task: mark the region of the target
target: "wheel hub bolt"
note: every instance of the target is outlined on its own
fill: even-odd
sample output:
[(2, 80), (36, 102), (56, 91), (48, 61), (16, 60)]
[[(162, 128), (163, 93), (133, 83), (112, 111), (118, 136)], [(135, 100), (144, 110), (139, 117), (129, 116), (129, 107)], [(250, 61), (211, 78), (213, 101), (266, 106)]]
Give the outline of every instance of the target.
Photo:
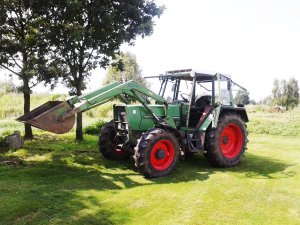
[(156, 154), (156, 158), (159, 159), (159, 160), (164, 158), (165, 156), (165, 151), (161, 149), (157, 151)]
[(228, 144), (229, 138), (226, 136), (225, 135), (222, 139), (223, 144)]

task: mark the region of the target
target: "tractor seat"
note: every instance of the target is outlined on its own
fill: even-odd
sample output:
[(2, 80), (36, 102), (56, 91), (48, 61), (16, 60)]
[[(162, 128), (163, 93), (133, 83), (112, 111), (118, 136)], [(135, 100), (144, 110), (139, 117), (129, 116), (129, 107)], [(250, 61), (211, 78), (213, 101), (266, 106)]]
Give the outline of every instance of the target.
[(202, 115), (207, 111), (207, 107), (211, 105), (210, 104), (211, 96), (207, 95), (204, 95), (197, 99), (196, 98), (195, 105), (191, 107), (189, 121), (189, 127), (194, 128), (192, 127), (196, 127), (201, 119)]
[(204, 95), (196, 99), (195, 103), (195, 107), (199, 109), (203, 109), (204, 110), (206, 106), (210, 104), (211, 100), (211, 96), (209, 95)]

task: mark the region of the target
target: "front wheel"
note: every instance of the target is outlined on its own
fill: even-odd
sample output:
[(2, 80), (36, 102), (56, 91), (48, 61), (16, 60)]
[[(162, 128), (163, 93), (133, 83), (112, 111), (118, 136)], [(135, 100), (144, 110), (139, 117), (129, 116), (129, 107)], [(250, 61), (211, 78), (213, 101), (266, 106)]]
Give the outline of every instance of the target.
[(135, 152), (134, 156), (135, 164), (139, 171), (146, 177), (151, 178), (165, 176), (169, 174), (175, 167), (179, 157), (179, 145), (177, 139), (171, 133), (159, 128), (155, 128), (149, 130), (142, 135), (137, 144), (135, 148)]
[(229, 167), (234, 166), (239, 163), (242, 159), (246, 148), (247, 140), (247, 132), (245, 123), (238, 115), (234, 114), (226, 114), (220, 118), (216, 129), (212, 129), (206, 136), (205, 147), (205, 155), (207, 159), (212, 165), (220, 167)]
[(122, 159), (129, 158), (130, 154), (129, 151), (127, 151), (117, 146), (116, 139), (116, 130), (113, 120), (102, 127), (100, 132), (99, 135), (99, 150), (102, 155), (107, 159), (115, 160), (116, 159)]

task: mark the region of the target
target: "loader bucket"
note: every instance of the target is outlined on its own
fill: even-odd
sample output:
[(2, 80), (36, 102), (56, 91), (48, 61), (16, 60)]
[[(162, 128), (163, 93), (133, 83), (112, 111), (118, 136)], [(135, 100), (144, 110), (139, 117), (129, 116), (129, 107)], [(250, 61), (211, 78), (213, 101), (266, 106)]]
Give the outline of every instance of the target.
[(28, 113), (16, 119), (17, 120), (21, 122), (26, 123), (43, 130), (58, 134), (62, 134), (67, 132), (71, 130), (74, 125), (75, 121), (75, 115), (69, 117), (62, 121), (59, 120), (60, 116), (66, 112), (70, 111), (72, 109), (68, 103), (64, 101), (50, 101), (40, 106)]

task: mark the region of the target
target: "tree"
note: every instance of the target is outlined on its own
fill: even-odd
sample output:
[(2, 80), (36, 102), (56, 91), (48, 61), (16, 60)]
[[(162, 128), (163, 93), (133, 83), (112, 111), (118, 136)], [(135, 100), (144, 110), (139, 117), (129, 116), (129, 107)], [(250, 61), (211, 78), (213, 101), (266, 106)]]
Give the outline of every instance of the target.
[(285, 106), (287, 111), (289, 108), (293, 108), (299, 105), (299, 90), (298, 81), (294, 78), (290, 78), (288, 82), (284, 79), (283, 78), (280, 82), (276, 79), (274, 80), (272, 92), (272, 99), (274, 104), (278, 105)]
[[(63, 79), (72, 92), (79, 96), (86, 87), (86, 83), (90, 75), (90, 71), (98, 66), (105, 67), (114, 58), (115, 54), (119, 52), (119, 48), (122, 43), (126, 42), (133, 44), (138, 35), (147, 36), (152, 34), (154, 23), (153, 18), (161, 15), (164, 7), (158, 7), (153, 1), (143, 0), (129, 0), (125, 1), (117, 0), (104, 0), (100, 1), (96, 0), (54, 0), (50, 1), (45, 1), (48, 5), (40, 10), (44, 12), (44, 18), (48, 21), (46, 25), (48, 32), (49, 42), (52, 44), (52, 49), (60, 59), (62, 63), (69, 68)], [(77, 113), (76, 140), (83, 140), (82, 125), (82, 113)]]
[[(9, 71), (11, 75), (15, 76), (23, 82), (19, 88), (18, 86), (19, 91), (23, 93), (24, 101), (24, 113), (28, 113), (30, 110), (30, 96), (32, 88), (38, 83), (42, 81), (51, 82), (55, 76), (54, 74), (57, 72), (59, 63), (55, 60), (51, 60), (51, 56), (47, 56), (47, 44), (40, 29), (41, 25), (43, 22), (38, 14), (34, 13), (37, 6), (34, 1), (26, 0), (0, 0), (0, 32), (1, 36), (0, 43), (0, 68)], [(32, 130), (30, 125), (25, 124), (25, 138), (29, 139), (33, 138)]]
[(290, 78), (287, 84), (287, 94), (286, 109), (288, 110), (290, 108), (292, 109), (298, 106), (299, 98), (299, 90), (298, 81), (294, 78)]
[(114, 81), (125, 82), (130, 80), (134, 80), (145, 86), (147, 86), (147, 84), (145, 80), (142, 76), (142, 72), (136, 60), (136, 56), (134, 54), (127, 52), (123, 53), (122, 51), (122, 53), (116, 56), (117, 61), (116, 65), (111, 65), (108, 67), (108, 71), (105, 78), (103, 82), (104, 85), (108, 84)]
[(280, 98), (281, 106), (286, 106), (287, 102), (287, 84), (285, 79), (282, 79), (280, 82)]
[(281, 93), (280, 84), (278, 79), (275, 79), (273, 83), (272, 96), (274, 106), (275, 105), (280, 105), (281, 103)]
[(257, 102), (253, 99), (252, 98), (249, 102), (249, 104), (253, 105), (257, 105)]
[(242, 90), (238, 90), (236, 94), (235, 99), (236, 104), (241, 104), (248, 105), (250, 103), (249, 92), (244, 91)]
[(17, 87), (13, 84), (11, 80), (7, 81), (0, 81), (0, 97), (3, 94), (12, 93), (17, 92)]
[(259, 102), (259, 104), (268, 105), (270, 106), (272, 103), (272, 96), (268, 96), (264, 98)]

